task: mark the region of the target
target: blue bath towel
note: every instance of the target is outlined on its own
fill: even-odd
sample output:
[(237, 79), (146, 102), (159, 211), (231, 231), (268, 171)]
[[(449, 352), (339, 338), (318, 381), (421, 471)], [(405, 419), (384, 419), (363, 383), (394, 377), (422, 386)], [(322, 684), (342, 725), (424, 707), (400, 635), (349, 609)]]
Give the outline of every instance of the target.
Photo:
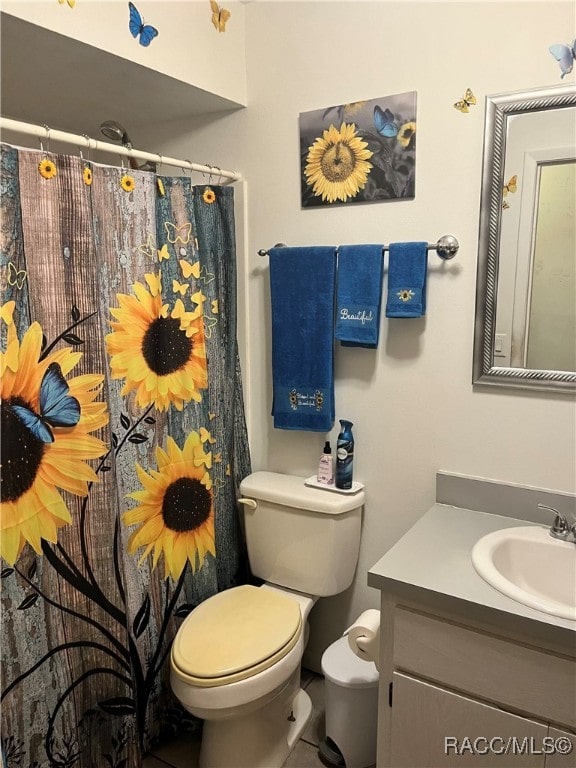
[(335, 336), (345, 346), (359, 346), (371, 348), (377, 348), (379, 337), (383, 267), (383, 244), (355, 245), (339, 246), (338, 253), (337, 296), (336, 327)]
[(335, 415), (333, 366), (334, 310), (336, 263), (336, 247), (273, 247), (269, 252), (272, 319), (272, 352), (273, 398), (272, 412), (275, 428), (327, 432), (332, 429)]
[(411, 243), (392, 243), (389, 247), (388, 289), (387, 296), (386, 317), (393, 318), (411, 318), (424, 316), (426, 312), (427, 264), (427, 242), (413, 242)]

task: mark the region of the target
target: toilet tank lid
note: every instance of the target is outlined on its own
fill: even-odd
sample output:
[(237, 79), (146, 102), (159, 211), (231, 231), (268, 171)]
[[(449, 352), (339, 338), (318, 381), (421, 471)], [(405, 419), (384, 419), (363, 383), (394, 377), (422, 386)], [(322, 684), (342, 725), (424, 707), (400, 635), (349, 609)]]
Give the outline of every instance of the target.
[(340, 494), (330, 491), (304, 485), (306, 478), (266, 471), (259, 471), (245, 477), (240, 484), (240, 491), (242, 496), (305, 510), (331, 515), (339, 515), (363, 506), (365, 497), (364, 491), (360, 490), (354, 494)]

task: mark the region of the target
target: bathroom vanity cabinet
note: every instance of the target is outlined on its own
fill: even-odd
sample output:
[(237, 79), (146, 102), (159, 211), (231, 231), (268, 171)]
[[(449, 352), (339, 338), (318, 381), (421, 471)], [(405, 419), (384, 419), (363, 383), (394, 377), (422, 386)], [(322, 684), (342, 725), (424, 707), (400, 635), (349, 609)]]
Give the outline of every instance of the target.
[[(392, 650), (381, 670), (378, 768), (441, 768), (449, 766), (523, 767), (546, 768), (553, 766), (572, 768), (576, 765), (576, 736), (563, 728), (576, 730), (575, 661), (566, 655), (527, 645), (522, 640), (499, 636), (456, 622), (454, 616), (424, 613), (426, 605), (402, 605), (389, 597), (384, 600), (383, 623), (392, 629)], [(569, 755), (547, 754), (561, 734), (570, 740)]]
[[(576, 768), (576, 624), (520, 605), (491, 588), (475, 572), (470, 559), (470, 544), (492, 529), (506, 526), (506, 518), (437, 504), (369, 571), (369, 584), (381, 589), (381, 637), (377, 768), (458, 768), (471, 765), (481, 768)], [(527, 524), (517, 520), (509, 524)]]

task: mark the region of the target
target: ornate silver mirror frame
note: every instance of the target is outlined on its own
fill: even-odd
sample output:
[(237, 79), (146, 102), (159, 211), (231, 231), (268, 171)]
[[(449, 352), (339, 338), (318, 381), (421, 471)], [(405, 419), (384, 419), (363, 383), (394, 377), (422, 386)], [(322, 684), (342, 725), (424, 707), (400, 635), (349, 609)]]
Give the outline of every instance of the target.
[(576, 372), (570, 372), (508, 367), (499, 367), (494, 364), (496, 308), (501, 223), (508, 119), (516, 115), (536, 111), (560, 109), (576, 105), (576, 86), (570, 85), (536, 89), (531, 91), (502, 94), (487, 97), (486, 108), (482, 186), (480, 218), (476, 300), (473, 375), (473, 384), (482, 384), (571, 393), (576, 392)]

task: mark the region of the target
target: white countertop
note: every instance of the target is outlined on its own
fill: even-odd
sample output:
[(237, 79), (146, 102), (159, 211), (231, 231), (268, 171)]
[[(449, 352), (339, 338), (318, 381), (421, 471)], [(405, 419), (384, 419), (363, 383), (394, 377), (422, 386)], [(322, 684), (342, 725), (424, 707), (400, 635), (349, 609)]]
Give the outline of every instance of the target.
[(472, 565), (471, 550), (475, 543), (485, 534), (505, 528), (536, 525), (528, 521), (440, 504), (436, 504), (368, 571), (368, 585), (376, 588), (420, 600), (440, 595), (453, 599), (461, 607), (465, 604), (491, 609), (501, 614), (509, 614), (511, 618), (526, 619), (555, 628), (571, 630), (576, 634), (576, 622), (556, 617), (523, 605), (499, 592), (480, 577)]

